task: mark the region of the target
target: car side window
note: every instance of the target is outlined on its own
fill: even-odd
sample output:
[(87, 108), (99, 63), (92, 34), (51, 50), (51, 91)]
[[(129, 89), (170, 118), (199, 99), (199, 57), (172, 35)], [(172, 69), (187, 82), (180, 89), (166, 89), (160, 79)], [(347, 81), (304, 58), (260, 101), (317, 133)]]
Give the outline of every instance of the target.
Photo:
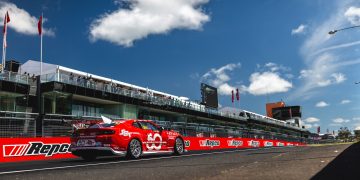
[(159, 130), (158, 127), (157, 127), (153, 124), (149, 122), (147, 122), (147, 124), (150, 129), (154, 131), (158, 131)]
[(139, 124), (141, 125), (142, 129), (146, 130), (150, 130), (157, 131), (159, 130), (156, 126), (149, 122), (141, 122), (140, 120)]
[(137, 128), (141, 129), (141, 125), (140, 127), (139, 123), (135, 122), (133, 122), (132, 126)]

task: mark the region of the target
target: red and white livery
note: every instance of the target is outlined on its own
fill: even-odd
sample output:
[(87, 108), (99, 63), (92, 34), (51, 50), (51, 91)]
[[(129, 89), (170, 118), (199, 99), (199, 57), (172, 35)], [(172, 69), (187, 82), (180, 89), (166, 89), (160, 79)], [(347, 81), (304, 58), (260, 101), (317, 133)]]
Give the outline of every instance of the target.
[(71, 145), (70, 150), (74, 155), (79, 156), (86, 160), (93, 160), (99, 156), (105, 156), (112, 155), (125, 156), (129, 158), (135, 159), (147, 154), (166, 153), (173, 153), (179, 155), (184, 153), (185, 149), (183, 137), (178, 132), (171, 130), (166, 130), (162, 127), (149, 120), (119, 120), (113, 121), (107, 118), (103, 118), (104, 122), (99, 123), (92, 125), (85, 129), (79, 129), (74, 132), (71, 138)]

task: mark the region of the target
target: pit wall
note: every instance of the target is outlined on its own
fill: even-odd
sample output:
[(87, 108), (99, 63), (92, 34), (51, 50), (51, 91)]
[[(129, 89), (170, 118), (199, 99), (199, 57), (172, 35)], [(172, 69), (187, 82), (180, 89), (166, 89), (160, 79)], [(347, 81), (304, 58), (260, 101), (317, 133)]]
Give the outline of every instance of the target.
[[(9, 162), (28, 161), (45, 160), (62, 159), (77, 158), (74, 156), (69, 152), (70, 142), (70, 137), (52, 137), (50, 138), (0, 138), (0, 163)], [(298, 146), (302, 146), (306, 144), (296, 142), (290, 142), (275, 140), (256, 139), (248, 138), (212, 138), (190, 137), (184, 137), (185, 149), (189, 151), (206, 150), (235, 149), (255, 148), (272, 147)]]

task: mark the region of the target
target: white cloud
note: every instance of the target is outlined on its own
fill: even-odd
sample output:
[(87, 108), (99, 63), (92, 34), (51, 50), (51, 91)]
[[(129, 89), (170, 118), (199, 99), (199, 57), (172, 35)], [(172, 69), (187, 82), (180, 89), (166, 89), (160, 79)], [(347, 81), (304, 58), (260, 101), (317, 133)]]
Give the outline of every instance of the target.
[(285, 92), (289, 91), (293, 86), (292, 83), (280, 77), (278, 73), (272, 72), (256, 72), (252, 74), (251, 75), (249, 79), (250, 83), (250, 85), (246, 88), (248, 92), (254, 95), (261, 95)]
[(308, 129), (312, 128), (314, 126), (311, 124), (304, 124), (305, 128)]
[(352, 25), (359, 25), (360, 23), (360, 8), (352, 6), (347, 9), (347, 10), (344, 14), (344, 15), (347, 19)]
[(119, 45), (128, 47), (132, 46), (134, 41), (142, 39), (152, 34), (165, 34), (175, 29), (180, 29), (201, 30), (203, 25), (210, 20), (209, 15), (205, 14), (201, 6), (209, 2), (209, 0), (161, 0), (126, 0), (129, 4), (129, 8), (125, 9), (120, 8), (117, 10), (110, 13), (105, 13), (91, 23), (90, 28), (90, 37), (91, 41), (102, 40), (108, 41)]
[(360, 121), (360, 117), (353, 117), (352, 120), (355, 121)]
[(335, 84), (339, 84), (345, 81), (346, 80), (346, 76), (344, 74), (340, 73), (328, 73), (331, 72), (335, 68), (332, 64), (335, 58), (331, 55), (326, 53), (319, 57), (318, 57), (317, 61), (318, 62), (314, 63), (314, 69), (304, 69), (300, 71), (300, 74), (299, 79), (303, 79), (307, 81), (307, 89), (311, 89), (319, 87), (324, 87)]
[(315, 104), (317, 105), (314, 106), (319, 107), (325, 107), (330, 105), (324, 101), (321, 101)]
[(305, 31), (307, 27), (306, 25), (302, 24), (300, 24), (297, 28), (293, 29), (292, 29), (291, 33), (292, 35), (301, 34), (305, 33)]
[(347, 35), (352, 38), (347, 38), (339, 34), (329, 35), (328, 32), (336, 28), (349, 26), (345, 13), (348, 9), (350, 4), (357, 1), (349, 1), (336, 1), (333, 5), (334, 7), (328, 17), (319, 19), (313, 21), (311, 27), (315, 27), (317, 28), (307, 30), (306, 38), (301, 47), (300, 52), (306, 67), (300, 73), (300, 77), (302, 83), (289, 99), (300, 98), (309, 98), (321, 92), (322, 88), (326, 87), (330, 85), (335, 85), (345, 81), (346, 79), (345, 75), (339, 72), (344, 67), (352, 65), (359, 64), (360, 60), (358, 56), (351, 47), (360, 45), (360, 42), (352, 41), (359, 38), (360, 36), (356, 31), (345, 31), (340, 33), (343, 35)]
[(242, 85), (240, 90), (245, 91), (251, 93), (249, 94), (258, 95), (272, 94), (275, 93), (286, 92), (290, 90), (293, 86), (292, 83), (285, 79), (281, 77), (281, 73), (285, 71), (285, 77), (290, 78), (294, 76), (288, 72), (292, 69), (288, 67), (271, 62), (267, 62), (264, 66), (257, 64), (257, 72), (252, 73), (249, 78), (249, 82), (250, 82), (249, 86)]
[[(284, 71), (284, 72), (292, 70), (288, 67), (284, 67), (286, 66), (275, 64), (277, 63), (270, 62), (268, 63), (266, 63), (264, 67), (269, 69), (269, 70), (273, 72)], [(261, 65), (258, 65), (258, 68), (261, 68)]]
[(345, 75), (341, 73), (334, 73), (330, 76), (334, 78), (334, 82), (337, 84), (338, 84), (345, 81), (346, 79)]
[(347, 100), (343, 100), (339, 103), (342, 104), (347, 104), (351, 102), (352, 101), (345, 99)]
[[(8, 25), (8, 27), (14, 30), (19, 33), (29, 35), (38, 35), (38, 18), (40, 17), (36, 17), (31, 15), (25, 10), (18, 7), (14, 4), (9, 2), (0, 2), (0, 22), (4, 21), (4, 17), (6, 12), (8, 11), (10, 19), (10, 21)], [(54, 36), (55, 34), (53, 30), (47, 28), (43, 28), (43, 31), (44, 35)], [(47, 20), (45, 17), (43, 22), (45, 26), (45, 24)], [(2, 27), (4, 25), (1, 23), (0, 23)]]
[(223, 66), (217, 69), (215, 68), (213, 68), (202, 76), (202, 81), (206, 81), (207, 82), (211, 85), (218, 88), (218, 93), (221, 95), (231, 95), (231, 91), (236, 89), (237, 88), (233, 86), (228, 83), (231, 79), (230, 75), (228, 74), (237, 68), (241, 67), (241, 65), (240, 63), (234, 64), (236, 63), (232, 63)]
[(305, 121), (309, 123), (319, 122), (321, 120), (315, 117), (308, 117), (310, 118), (306, 118)]
[(338, 118), (334, 119), (331, 121), (337, 124), (347, 123), (351, 121), (350, 120), (342, 118)]

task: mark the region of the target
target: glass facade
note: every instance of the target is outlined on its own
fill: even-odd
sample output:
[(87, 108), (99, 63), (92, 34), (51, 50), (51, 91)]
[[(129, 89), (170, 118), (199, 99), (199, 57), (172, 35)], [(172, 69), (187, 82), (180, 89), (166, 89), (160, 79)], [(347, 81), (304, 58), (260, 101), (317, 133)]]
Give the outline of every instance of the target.
[(59, 114), (70, 115), (71, 113), (71, 106), (72, 96), (73, 95), (59, 92), (46, 92), (48, 93), (43, 93), (43, 106), (44, 113), (53, 114)]
[(22, 112), (26, 112), (28, 104), (28, 98), (26, 95), (16, 94), (14, 93), (0, 92), (0, 111), (5, 111)]

